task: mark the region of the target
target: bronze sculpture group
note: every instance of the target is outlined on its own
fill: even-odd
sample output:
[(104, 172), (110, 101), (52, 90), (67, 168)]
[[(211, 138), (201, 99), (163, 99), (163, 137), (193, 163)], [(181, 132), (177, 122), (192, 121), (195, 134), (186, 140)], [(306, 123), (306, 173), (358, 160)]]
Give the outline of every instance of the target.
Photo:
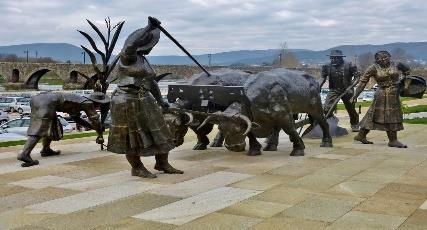
[[(390, 54), (386, 51), (380, 51), (375, 54), (375, 63), (361, 77), (355, 65), (344, 61), (341, 50), (333, 50), (330, 55), (331, 63), (322, 67), (323, 82), (319, 84), (314, 78), (306, 73), (284, 69), (276, 69), (255, 74), (234, 70), (223, 70), (210, 73), (203, 69), (206, 72), (193, 77), (189, 86), (173, 86), (168, 97), (170, 105), (162, 99), (156, 80), (156, 73), (145, 57), (159, 41), (161, 31), (171, 37), (161, 26), (157, 19), (150, 17), (147, 26), (135, 31), (127, 38), (119, 55), (118, 68), (118, 86), (111, 96), (111, 122), (107, 149), (112, 152), (125, 155), (131, 167), (131, 175), (140, 177), (156, 178), (141, 162), (141, 156), (155, 156), (156, 162), (154, 169), (170, 174), (180, 174), (184, 172), (173, 167), (168, 160), (169, 151), (182, 143), (188, 128), (192, 128), (198, 135), (198, 142), (194, 149), (205, 149), (209, 142), (206, 136), (212, 129), (213, 124), (218, 124), (220, 131), (213, 145), (221, 147), (224, 140), (227, 149), (234, 151), (243, 151), (246, 145), (245, 138), (249, 138), (249, 150), (247, 154), (252, 156), (261, 154), (261, 145), (255, 138), (260, 137), (269, 137), (264, 151), (277, 151), (279, 130), (283, 130), (288, 134), (293, 145), (292, 156), (304, 156), (304, 144), (296, 129), (295, 116), (299, 113), (308, 113), (310, 123), (320, 124), (323, 133), (321, 147), (332, 147), (332, 142), (326, 117), (335, 106), (337, 100), (342, 99), (349, 115), (352, 130), (359, 132), (354, 139), (365, 144), (372, 144), (365, 138), (369, 131), (374, 129), (386, 131), (389, 139), (388, 146), (402, 148), (407, 146), (398, 141), (396, 132), (403, 129), (401, 108), (399, 97), (399, 71), (408, 76), (410, 68), (400, 63), (395, 65), (390, 62)], [(32, 112), (31, 125), (28, 131), (28, 139), (18, 159), (24, 162), (21, 166), (26, 167), (38, 164), (29, 154), (40, 139), (44, 137), (42, 157), (60, 154), (50, 148), (50, 142), (62, 138), (61, 126), (56, 119), (56, 111), (68, 112), (76, 122), (94, 129), (99, 133), (96, 142), (103, 145), (102, 129), (94, 104), (110, 102), (104, 94), (95, 92), (91, 97), (81, 97), (76, 95), (44, 93), (34, 97), (31, 102)], [(355, 108), (357, 98), (371, 78), (375, 79), (379, 86), (374, 101), (359, 126), (359, 118)], [(323, 108), (319, 94), (321, 86), (328, 78), (330, 91)], [(80, 120), (78, 114), (84, 110), (92, 123)], [(190, 113), (187, 121), (178, 115), (183, 113)], [(353, 94), (353, 86), (358, 83)]]

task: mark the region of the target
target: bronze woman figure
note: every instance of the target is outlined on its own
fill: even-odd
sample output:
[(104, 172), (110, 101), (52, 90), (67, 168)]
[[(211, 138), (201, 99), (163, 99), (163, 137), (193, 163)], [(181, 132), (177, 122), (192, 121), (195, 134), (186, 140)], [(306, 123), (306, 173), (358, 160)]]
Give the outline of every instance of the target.
[(355, 103), (359, 94), (363, 91), (370, 78), (374, 78), (378, 85), (373, 102), (365, 116), (360, 123), (361, 128), (358, 134), (354, 139), (363, 143), (364, 144), (373, 144), (365, 138), (370, 130), (379, 130), (386, 131), (389, 140), (388, 147), (406, 148), (407, 146), (398, 141), (397, 136), (397, 131), (403, 130), (403, 115), (402, 113), (398, 87), (400, 72), (401, 72), (405, 75), (409, 75), (409, 68), (400, 62), (397, 65), (391, 64), (389, 51), (380, 51), (375, 54), (376, 63), (368, 68), (362, 77), (352, 98), (353, 103)]
[(154, 178), (157, 176), (146, 169), (140, 159), (141, 156), (155, 156), (156, 162), (154, 169), (172, 174), (182, 174), (183, 172), (172, 167), (168, 162), (168, 154), (170, 150), (174, 148), (173, 140), (170, 132), (166, 125), (160, 106), (164, 107), (168, 106), (162, 100), (159, 88), (155, 80), (155, 72), (145, 57), (159, 41), (160, 32), (155, 25), (161, 24), (157, 19), (149, 17), (148, 27), (136, 30), (128, 37), (120, 54), (120, 60), (118, 64), (118, 86), (112, 97), (111, 104), (111, 114), (112, 124), (110, 128), (108, 143), (108, 150), (120, 154), (125, 154), (128, 161), (132, 167), (131, 174), (135, 176), (150, 178)]

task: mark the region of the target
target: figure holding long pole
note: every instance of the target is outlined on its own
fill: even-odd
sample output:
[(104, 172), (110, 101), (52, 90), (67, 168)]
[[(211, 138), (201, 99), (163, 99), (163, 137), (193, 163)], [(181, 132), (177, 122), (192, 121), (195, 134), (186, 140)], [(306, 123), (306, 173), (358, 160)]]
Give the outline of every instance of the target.
[(135, 31), (127, 38), (120, 54), (120, 59), (117, 66), (118, 70), (118, 87), (112, 96), (111, 105), (111, 118), (112, 122), (110, 128), (108, 144), (108, 150), (120, 154), (125, 154), (128, 161), (132, 168), (131, 175), (148, 178), (154, 178), (157, 176), (146, 169), (141, 160), (140, 156), (155, 156), (156, 162), (154, 168), (159, 171), (170, 174), (181, 174), (184, 172), (171, 166), (168, 160), (169, 151), (175, 147), (172, 136), (166, 124), (161, 110), (159, 105), (165, 109), (169, 106), (163, 101), (156, 80), (156, 74), (154, 70), (148, 62), (145, 56), (149, 54), (154, 46), (158, 43), (160, 36), (160, 21), (149, 16), (148, 26)]

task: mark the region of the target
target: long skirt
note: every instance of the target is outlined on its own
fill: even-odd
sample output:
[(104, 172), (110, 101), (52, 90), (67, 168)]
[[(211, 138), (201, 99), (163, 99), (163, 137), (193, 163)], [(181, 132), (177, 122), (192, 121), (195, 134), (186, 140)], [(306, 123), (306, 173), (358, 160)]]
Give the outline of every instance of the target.
[(143, 156), (152, 156), (158, 154), (167, 154), (174, 146), (172, 136), (164, 120), (163, 115), (156, 101), (150, 92), (138, 93), (133, 93), (125, 92), (121, 90), (117, 90), (113, 95), (111, 102), (111, 116), (112, 122), (110, 128), (108, 142), (108, 150), (119, 154), (125, 154)]
[(371, 130), (392, 131), (398, 131), (404, 129), (402, 122), (403, 120), (403, 116), (398, 91), (396, 86), (390, 86), (385, 88), (380, 88), (376, 93), (373, 101), (368, 111), (362, 120), (361, 119), (360, 126), (363, 128)]

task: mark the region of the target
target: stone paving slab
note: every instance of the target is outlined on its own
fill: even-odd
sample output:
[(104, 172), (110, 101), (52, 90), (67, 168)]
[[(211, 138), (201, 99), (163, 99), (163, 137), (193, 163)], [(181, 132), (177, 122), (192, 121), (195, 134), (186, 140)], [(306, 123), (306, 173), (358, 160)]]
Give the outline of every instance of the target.
[(139, 229), (169, 229), (171, 225), (157, 222), (145, 221), (133, 218), (130, 216), (169, 204), (178, 200), (178, 199), (172, 197), (162, 196), (146, 193), (142, 193), (134, 196), (124, 198), (97, 206), (75, 212), (65, 215), (58, 215), (44, 219), (35, 223), (31, 224), (31, 226), (45, 227), (51, 229), (64, 229), (65, 226), (68, 229), (91, 229), (95, 228), (99, 229), (103, 229), (109, 226), (114, 226), (116, 225), (125, 229), (134, 227), (133, 224), (140, 227)]
[(25, 180), (18, 181), (9, 183), (11, 185), (21, 186), (23, 187), (35, 189), (39, 189), (53, 186), (61, 184), (70, 183), (76, 180), (74, 179), (69, 178), (54, 176), (49, 175), (47, 176), (37, 177)]
[(227, 187), (222, 187), (194, 196), (163, 206), (162, 207), (133, 216), (135, 218), (146, 220), (156, 221), (170, 224), (181, 225), (226, 207), (243, 200), (247, 199), (260, 193), (259, 191), (235, 188)]
[(248, 199), (250, 200), (243, 201), (219, 211), (218, 212), (231, 214), (256, 218), (268, 218), (273, 216), (279, 213), (292, 206), (284, 204), (278, 203), (269, 202), (261, 201), (253, 199)]
[[(373, 131), (368, 137), (375, 145), (361, 145), (353, 141), (354, 132), (345, 137), (334, 138), (334, 148), (319, 148), (319, 140), (304, 139), (306, 146), (306, 157), (289, 157), (292, 145), (287, 136), (281, 133), (277, 152), (263, 152), (261, 156), (249, 157), (243, 152), (231, 152), (223, 148), (209, 148), (203, 151), (190, 150), (195, 143), (192, 139), (170, 153), (171, 164), (186, 172), (181, 175), (171, 175), (153, 170), (154, 157), (141, 158), (147, 168), (159, 177), (152, 179), (130, 177), (130, 168), (124, 156), (100, 150), (91, 138), (76, 140), (65, 140), (54, 144), (54, 148), (62, 150), (63, 155), (41, 159), (36, 151), (34, 157), (41, 160), (41, 165), (26, 169), (21, 168), (15, 157), (23, 146), (0, 148), (0, 229), (198, 229), (399, 229), (427, 229), (427, 148), (425, 144), (426, 126), (405, 124), (405, 130), (398, 133), (401, 140), (410, 146), (406, 149), (388, 148), (385, 132)], [(343, 118), (342, 122), (346, 125), (349, 119)], [(189, 138), (196, 137), (191, 132)]]
[(310, 220), (301, 218), (285, 217), (280, 216), (280, 217), (275, 216), (275, 217), (267, 219), (264, 221), (250, 228), (252, 230), (274, 230), (278, 229), (283, 230), (296, 230), (294, 229), (303, 230), (320, 230), (325, 229), (325, 228), (329, 223), (325, 222), (317, 221)]
[(59, 184), (54, 186), (54, 187), (74, 190), (81, 191), (86, 191), (114, 185), (137, 179), (137, 178), (131, 176), (128, 170), (125, 171), (120, 171), (115, 173), (107, 174), (99, 176), (81, 180), (72, 180), (67, 183), (57, 183)]
[(25, 207), (34, 211), (33, 213), (47, 213), (66, 214), (81, 210), (103, 204), (140, 193), (142, 192), (160, 187), (160, 185), (143, 182), (130, 181), (124, 183), (103, 188), (89, 191), (66, 197), (29, 206)]
[(23, 192), (8, 195), (0, 198), (0, 212), (24, 207), (24, 206), (36, 204), (52, 200), (59, 198), (67, 197), (75, 194), (74, 191), (67, 190), (54, 188), (42, 188), (44, 189), (31, 190), (27, 190)]
[[(40, 161), (40, 165), (34, 167), (48, 167), (54, 165), (63, 164), (71, 162), (94, 158), (99, 157), (103, 157), (107, 155), (111, 155), (114, 153), (104, 152), (94, 152), (90, 153), (84, 154), (79, 154), (61, 155), (53, 157), (41, 159)], [(14, 172), (29, 170), (33, 169), (30, 167), (25, 168), (21, 167), (19, 162), (14, 162), (16, 163), (11, 163), (1, 164), (0, 167), (0, 175), (3, 174)]]
[(223, 213), (217, 213), (215, 212), (210, 214), (183, 225), (177, 228), (174, 228), (174, 230), (204, 230), (208, 229), (213, 230), (236, 230), (247, 229), (262, 221), (262, 219), (254, 218), (245, 216), (235, 215)]
[(396, 229), (405, 221), (405, 217), (386, 215), (378, 214), (363, 212), (356, 211), (352, 211), (347, 213), (341, 218), (325, 229), (331, 230), (334, 229), (364, 229), (368, 230), (372, 229)]
[(312, 220), (326, 222), (333, 222), (355, 207), (358, 203), (358, 202), (347, 200), (337, 199), (326, 197), (312, 197), (292, 207), (285, 210), (282, 215), (290, 217), (298, 218), (302, 218)]
[(155, 194), (171, 196), (185, 198), (183, 197), (188, 197), (221, 187), (222, 187), (235, 182), (252, 177), (252, 175), (238, 173), (226, 172), (216, 172), (211, 174), (210, 174), (186, 181), (171, 185), (166, 186), (150, 191), (150, 192)]

